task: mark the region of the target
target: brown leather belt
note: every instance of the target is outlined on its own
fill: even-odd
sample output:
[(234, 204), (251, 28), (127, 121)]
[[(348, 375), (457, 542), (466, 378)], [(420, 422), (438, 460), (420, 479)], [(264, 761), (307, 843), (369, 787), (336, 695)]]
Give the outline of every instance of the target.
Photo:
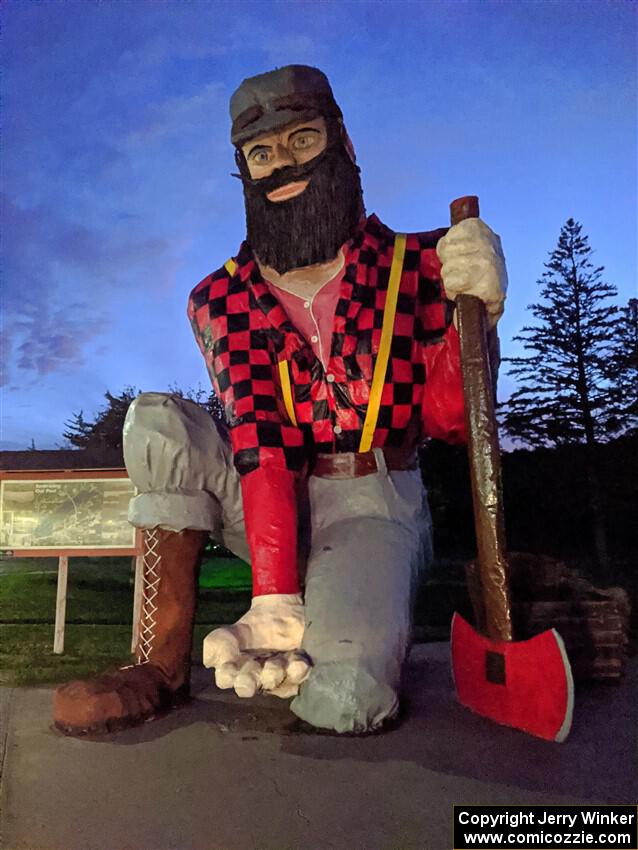
[[(333, 454), (318, 454), (311, 474), (319, 477), (337, 479), (351, 479), (371, 474), (378, 471), (377, 460), (373, 450), (366, 452), (349, 452)], [(412, 470), (417, 468), (417, 459), (415, 455), (407, 456), (404, 451), (396, 448), (383, 448), (383, 454), (388, 470)]]

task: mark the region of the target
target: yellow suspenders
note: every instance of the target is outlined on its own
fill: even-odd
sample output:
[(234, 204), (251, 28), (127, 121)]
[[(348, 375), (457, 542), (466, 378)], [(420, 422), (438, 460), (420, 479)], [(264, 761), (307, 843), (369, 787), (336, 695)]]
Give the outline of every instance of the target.
[(376, 426), (386, 374), (392, 339), (396, 308), (406, 245), (406, 234), (395, 234), (394, 250), (384, 312), (380, 345), (377, 355), (366, 415), (359, 448), (359, 452), (366, 452), (370, 450)]
[(297, 426), (297, 422), (294, 408), (288, 362), (285, 359), (278, 362), (281, 387), (283, 396), (284, 404), (290, 420), (294, 426)]
[[(382, 326), (381, 340), (376, 360), (370, 392), (368, 405), (359, 448), (360, 453), (370, 451), (376, 426), (387, 369), (392, 340), (396, 309), (406, 246), (406, 234), (396, 234)], [(288, 361), (282, 359), (278, 364), (280, 380), (284, 404), (292, 425), (298, 426), (294, 408)], [(237, 266), (233, 260), (229, 260), (225, 265), (230, 274), (234, 274)]]

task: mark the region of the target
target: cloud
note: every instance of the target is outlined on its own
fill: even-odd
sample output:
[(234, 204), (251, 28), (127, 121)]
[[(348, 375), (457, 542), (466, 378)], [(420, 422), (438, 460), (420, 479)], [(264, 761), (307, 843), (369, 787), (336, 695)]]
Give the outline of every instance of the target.
[(167, 98), (161, 102), (149, 105), (145, 111), (143, 123), (128, 133), (125, 143), (127, 147), (135, 147), (149, 143), (175, 132), (182, 134), (192, 131), (209, 127), (217, 116), (224, 115), (227, 108), (227, 98), (223, 84), (212, 81), (194, 94)]
[(108, 334), (112, 329), (114, 311), (120, 296), (133, 281), (147, 281), (149, 298), (156, 299), (170, 286), (180, 267), (180, 256), (184, 246), (178, 241), (154, 236), (129, 223), (100, 230), (70, 221), (53, 208), (42, 205), (27, 210), (5, 197), (2, 206), (4, 231), (3, 272), (8, 283), (3, 292), (4, 331), (2, 336), (4, 347), (2, 384), (15, 380), (14, 372), (20, 371), (22, 380), (75, 368), (84, 364), (89, 343)]
[(228, 54), (228, 46), (211, 44), (206, 33), (201, 30), (194, 30), (189, 28), (189, 32), (179, 35), (175, 32), (171, 38), (165, 35), (157, 35), (147, 39), (133, 50), (124, 50), (119, 58), (118, 64), (122, 70), (127, 72), (145, 70), (152, 66), (161, 66), (173, 60), (203, 60), (221, 56)]
[[(34, 372), (39, 376), (43, 376), (83, 364), (84, 345), (93, 337), (94, 331), (91, 325), (89, 311), (85, 309), (73, 315), (60, 311), (52, 313), (45, 309), (36, 320), (21, 322), (19, 326), (25, 339), (17, 348), (18, 357), (16, 365), (19, 370)], [(103, 322), (100, 327), (102, 333), (106, 328)]]
[(9, 384), (9, 366), (12, 349), (12, 339), (3, 324), (0, 328), (0, 388)]

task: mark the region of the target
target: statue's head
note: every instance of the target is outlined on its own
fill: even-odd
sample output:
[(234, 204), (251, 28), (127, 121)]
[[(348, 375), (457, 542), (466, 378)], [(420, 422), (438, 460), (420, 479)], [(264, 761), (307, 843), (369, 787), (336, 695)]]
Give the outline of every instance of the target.
[(282, 273), (291, 269), (328, 261), (335, 257), (340, 247), (350, 239), (364, 211), (360, 181), (352, 147), (344, 126), (341, 111), (335, 100), (328, 80), (320, 70), (308, 66), (291, 65), (244, 80), (231, 99), (230, 108), (232, 122), (231, 139), (236, 148), (236, 160), (244, 187), (248, 242), (262, 262)]

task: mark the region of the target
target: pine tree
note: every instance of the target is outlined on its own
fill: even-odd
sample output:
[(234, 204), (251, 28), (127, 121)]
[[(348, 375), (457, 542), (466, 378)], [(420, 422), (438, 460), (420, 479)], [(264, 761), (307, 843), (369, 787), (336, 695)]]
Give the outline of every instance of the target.
[[(93, 421), (86, 420), (82, 411), (72, 414), (71, 420), (65, 422), (66, 429), (62, 435), (74, 448), (89, 449), (122, 448), (122, 433), (125, 417), (131, 403), (141, 392), (135, 388), (128, 386), (118, 396), (106, 391), (105, 396), (107, 404), (102, 407)], [(168, 390), (175, 395), (194, 401), (215, 419), (222, 433), (226, 434), (223, 408), (214, 392), (207, 392), (199, 386), (196, 390), (189, 389), (184, 391), (174, 385)]]
[(551, 254), (539, 284), (544, 302), (527, 306), (539, 323), (533, 326), (525, 326), (514, 339), (521, 342), (528, 355), (504, 359), (513, 365), (508, 373), (518, 379), (520, 385), (504, 406), (503, 426), (510, 436), (533, 446), (555, 446), (585, 442), (592, 444), (607, 439), (622, 428), (616, 396), (612, 390), (617, 330), (617, 306), (607, 302), (618, 293), (613, 286), (601, 280), (604, 267), (594, 267), (590, 260), (592, 253), (587, 236), (581, 236), (582, 226), (570, 218), (561, 230), (558, 245)]
[(612, 372), (618, 412), (622, 429), (627, 433), (638, 433), (638, 298), (632, 298), (625, 307), (621, 308), (616, 330), (615, 352), (612, 361)]
[(127, 387), (118, 395), (113, 395), (108, 391), (104, 394), (108, 404), (102, 407), (93, 421), (85, 420), (82, 409), (79, 413), (74, 413), (71, 420), (65, 423), (66, 429), (62, 436), (75, 448), (88, 449), (121, 448), (122, 444), (122, 430), (126, 413), (130, 404), (140, 392), (132, 387)]
[(185, 391), (173, 384), (169, 386), (169, 391), (173, 394), (193, 401), (206, 410), (222, 429), (224, 431), (226, 423), (223, 405), (212, 388), (207, 391), (199, 384), (196, 390), (190, 388)]
[(538, 324), (523, 327), (514, 339), (521, 342), (527, 354), (505, 360), (512, 364), (508, 373), (518, 379), (519, 386), (503, 406), (501, 418), (504, 429), (510, 436), (534, 447), (579, 444), (583, 445), (588, 494), (597, 558), (600, 566), (605, 567), (608, 561), (602, 514), (601, 490), (596, 466), (595, 447), (623, 430), (626, 420), (620, 408), (614, 373), (617, 348), (617, 306), (609, 301), (617, 292), (614, 286), (602, 281), (603, 266), (595, 267), (591, 261), (593, 252), (580, 224), (570, 218), (562, 228), (557, 247), (552, 251), (539, 284), (543, 301), (528, 306)]
[(79, 448), (86, 448), (89, 440), (91, 431), (95, 423), (88, 422), (84, 419), (83, 410), (81, 410), (77, 413), (73, 413), (71, 420), (64, 423), (66, 428), (62, 435), (64, 439), (74, 447)]

